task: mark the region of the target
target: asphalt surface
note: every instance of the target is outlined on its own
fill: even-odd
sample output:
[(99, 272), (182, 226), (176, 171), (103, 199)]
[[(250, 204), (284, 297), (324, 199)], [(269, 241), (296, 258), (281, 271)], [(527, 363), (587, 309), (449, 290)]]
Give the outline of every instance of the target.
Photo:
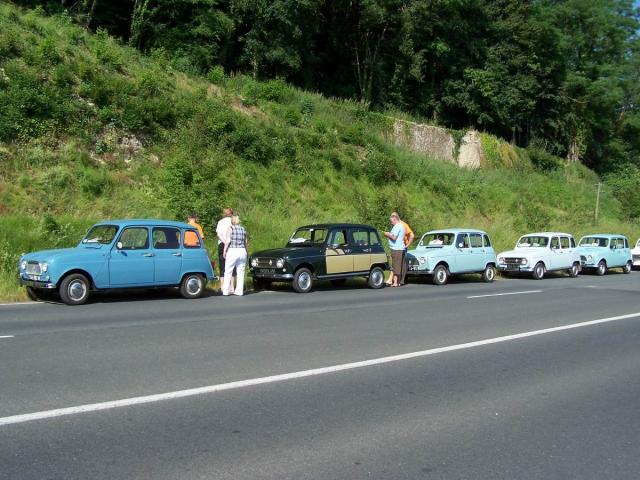
[[(640, 478), (640, 272), (628, 275), (613, 273), (606, 276), (554, 277), (543, 280), (509, 279), (486, 285), (473, 276), (440, 288), (427, 283), (373, 291), (356, 282), (337, 289), (323, 287), (305, 296), (286, 289), (237, 297), (212, 296), (191, 302), (163, 292), (100, 296), (87, 306), (71, 307), (53, 303), (0, 305), (0, 479), (606, 479)], [(51, 411), (69, 408), (62, 417)]]

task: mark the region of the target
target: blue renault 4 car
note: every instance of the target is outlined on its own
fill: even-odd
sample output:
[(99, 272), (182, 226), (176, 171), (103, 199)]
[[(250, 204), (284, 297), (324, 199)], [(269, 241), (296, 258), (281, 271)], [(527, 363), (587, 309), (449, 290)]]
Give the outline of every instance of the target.
[(447, 283), (451, 275), (471, 273), (482, 273), (482, 277), (485, 282), (494, 282), (496, 274), (496, 255), (487, 233), (481, 230), (467, 229), (448, 229), (427, 232), (421, 238), (416, 249), (407, 252), (409, 265), (407, 273), (408, 276), (431, 276), (435, 285), (443, 285)]
[(633, 263), (631, 251), (628, 240), (624, 235), (604, 234), (593, 234), (582, 237), (579, 243), (578, 251), (583, 269), (595, 271), (599, 275), (605, 275), (608, 269), (615, 268), (622, 268), (624, 273), (630, 273), (632, 269)]
[(69, 305), (78, 305), (87, 302), (91, 291), (110, 289), (168, 287), (178, 287), (184, 298), (198, 298), (204, 293), (207, 280), (216, 279), (207, 251), (198, 232), (193, 226), (179, 222), (159, 220), (118, 220), (98, 223), (91, 228), (79, 244), (73, 248), (40, 251), (27, 254), (20, 258), (18, 266), (19, 283), (27, 288), (28, 295), (33, 299), (37, 299), (42, 291), (57, 291), (62, 301)]

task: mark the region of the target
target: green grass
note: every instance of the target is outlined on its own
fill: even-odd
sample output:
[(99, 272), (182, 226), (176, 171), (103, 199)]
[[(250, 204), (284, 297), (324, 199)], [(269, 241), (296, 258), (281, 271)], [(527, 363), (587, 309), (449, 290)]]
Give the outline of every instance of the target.
[[(624, 221), (628, 214), (607, 188), (602, 195), (600, 225), (593, 227), (596, 174), (579, 165), (566, 165), (559, 159), (515, 148), (491, 136), (482, 134), (485, 157), (481, 171), (468, 171), (393, 146), (388, 139), (393, 125), (387, 114), (371, 112), (358, 102), (332, 99), (290, 87), (279, 80), (261, 83), (244, 76), (223, 77), (220, 71), (211, 76), (218, 84), (172, 71), (165, 59), (145, 57), (102, 34), (90, 35), (64, 18), (49, 18), (5, 4), (0, 5), (0, 139), (0, 299), (21, 299), (23, 294), (14, 284), (18, 254), (37, 249), (75, 245), (92, 222), (108, 218), (161, 217), (182, 220), (191, 209), (199, 212), (211, 252), (215, 252), (214, 230), (221, 208), (231, 206), (238, 211), (251, 235), (251, 250), (282, 245), (297, 225), (322, 221), (361, 221), (383, 228), (391, 210), (399, 210), (419, 234), (433, 228), (464, 226), (483, 228), (491, 234), (497, 249), (510, 248), (520, 234), (531, 230), (558, 229), (579, 235), (595, 230), (622, 232), (635, 241), (639, 225)], [(122, 140), (134, 137), (143, 145), (139, 148)], [(408, 120), (407, 114), (389, 112)]]

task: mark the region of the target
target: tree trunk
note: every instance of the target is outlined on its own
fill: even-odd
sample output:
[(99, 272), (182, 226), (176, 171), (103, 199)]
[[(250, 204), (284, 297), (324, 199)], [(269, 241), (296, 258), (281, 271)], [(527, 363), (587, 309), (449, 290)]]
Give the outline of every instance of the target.
[(579, 157), (579, 150), (578, 143), (576, 138), (574, 138), (571, 142), (569, 148), (567, 156), (567, 160), (570, 162), (575, 163), (579, 162), (580, 158)]
[(93, 18), (98, 0), (93, 0), (91, 4), (91, 7), (88, 14), (87, 15), (84, 26), (86, 27), (84, 28), (89, 28)]

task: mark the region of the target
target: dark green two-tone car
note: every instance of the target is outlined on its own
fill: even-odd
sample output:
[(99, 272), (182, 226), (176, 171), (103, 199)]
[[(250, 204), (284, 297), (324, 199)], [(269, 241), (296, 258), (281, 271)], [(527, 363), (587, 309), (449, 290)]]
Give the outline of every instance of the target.
[(318, 224), (300, 227), (293, 234), (284, 248), (255, 252), (250, 258), (250, 269), (255, 287), (260, 289), (269, 288), (272, 282), (290, 282), (297, 292), (304, 293), (311, 291), (316, 280), (330, 280), (336, 285), (351, 277), (367, 277), (369, 287), (378, 289), (384, 287), (384, 270), (388, 269), (388, 260), (378, 232), (374, 227), (358, 224)]

